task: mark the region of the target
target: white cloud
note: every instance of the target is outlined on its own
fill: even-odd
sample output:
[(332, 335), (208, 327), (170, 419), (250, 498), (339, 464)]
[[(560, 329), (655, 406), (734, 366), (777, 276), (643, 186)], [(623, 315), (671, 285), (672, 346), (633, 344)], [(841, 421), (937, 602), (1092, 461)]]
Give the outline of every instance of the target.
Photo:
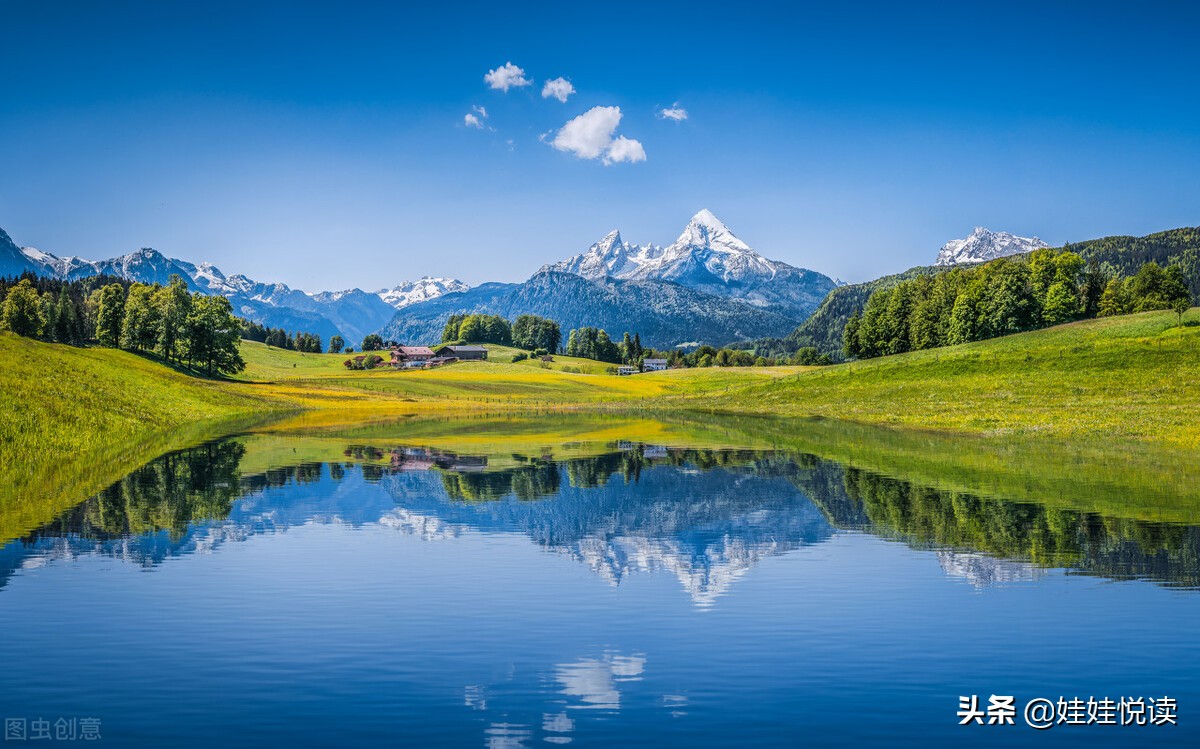
[(597, 106), (567, 122), (558, 132), (551, 144), (558, 150), (570, 152), (581, 158), (592, 159), (600, 157), (612, 142), (614, 133), (622, 117), (620, 108), (615, 106)]
[(525, 71), (509, 61), (504, 65), (489, 71), (483, 78), (490, 88), (506, 92), (513, 87), (522, 87), (531, 85), (532, 81), (525, 77)]
[(661, 109), (658, 113), (659, 119), (669, 119), (677, 122), (688, 119), (688, 112), (676, 102), (672, 107)]
[(541, 94), (543, 98), (553, 98), (565, 103), (570, 95), (576, 93), (576, 91), (571, 83), (563, 77), (545, 81)]
[(623, 136), (619, 136), (609, 145), (602, 162), (607, 165), (624, 162), (632, 163), (641, 162), (646, 160), (645, 150), (640, 142)]
[(646, 160), (646, 154), (641, 143), (623, 136), (613, 137), (623, 115), (617, 106), (597, 106), (567, 122), (558, 132), (550, 143), (555, 149), (568, 152), (584, 159), (600, 159), (606, 165), (624, 162), (632, 163)]
[(492, 128), (486, 126), (484, 122), (489, 116), (485, 108), (481, 106), (472, 106), (473, 111), (464, 115), (464, 125), (478, 129), (486, 129), (491, 130)]

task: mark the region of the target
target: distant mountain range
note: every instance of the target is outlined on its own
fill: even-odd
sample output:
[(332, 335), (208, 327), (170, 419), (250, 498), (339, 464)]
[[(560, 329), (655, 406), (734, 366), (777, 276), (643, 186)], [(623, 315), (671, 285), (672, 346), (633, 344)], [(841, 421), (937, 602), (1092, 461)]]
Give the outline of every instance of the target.
[(369, 293), (357, 289), (309, 294), (280, 283), (263, 283), (238, 275), (227, 276), (211, 263), (194, 264), (184, 260), (169, 258), (156, 250), (145, 248), (113, 259), (92, 261), (76, 257), (60, 257), (31, 247), (19, 248), (4, 231), (0, 229), (0, 276), (16, 276), (25, 272), (68, 280), (100, 275), (109, 275), (143, 283), (167, 283), (171, 275), (180, 275), (192, 290), (210, 294), (220, 294), (230, 298), (236, 314), (268, 326), (317, 333), (326, 343), (334, 335), (340, 335), (354, 346), (366, 335), (377, 331), (394, 317), (398, 309), (435, 298), (443, 293), (466, 291), (469, 287), (461, 281), (445, 278), (426, 278), (403, 282), (392, 288)]
[(26, 272), (69, 280), (105, 274), (145, 283), (166, 283), (172, 274), (180, 275), (192, 290), (229, 297), (239, 315), (269, 326), (316, 333), (326, 341), (336, 333), (355, 346), (370, 332), (405, 343), (438, 341), (446, 319), (455, 312), (484, 312), (513, 318), (526, 312), (556, 319), (566, 331), (583, 326), (600, 326), (617, 336), (627, 331), (640, 333), (645, 344), (658, 347), (705, 343), (719, 344), (765, 336), (782, 336), (806, 318), (837, 283), (825, 275), (764, 258), (739, 239), (708, 210), (697, 212), (674, 243), (666, 246), (628, 244), (614, 231), (580, 255), (545, 266), (524, 283), (487, 283), (475, 289), (456, 279), (426, 277), (369, 293), (359, 289), (308, 294), (281, 283), (258, 282), (240, 274), (227, 276), (215, 265), (174, 259), (148, 248), (100, 262), (59, 256), (33, 248), (20, 248), (0, 230), (0, 275), (11, 276)]
[(758, 307), (775, 308), (783, 314), (811, 311), (836, 284), (827, 276), (762, 257), (738, 238), (712, 213), (706, 209), (695, 214), (675, 242), (666, 247), (650, 244), (644, 246), (624, 242), (619, 232), (614, 230), (583, 253), (563, 261), (545, 266), (540, 270), (572, 273), (594, 281), (611, 279), (645, 281), (668, 281), (702, 292), (744, 301)]
[(446, 321), (451, 314), (476, 312), (501, 315), (511, 320), (521, 314), (536, 314), (557, 320), (565, 332), (578, 327), (597, 326), (618, 337), (627, 331), (639, 333), (645, 345), (660, 347), (704, 343), (720, 344), (770, 335), (795, 328), (802, 315), (790, 316), (725, 297), (699, 292), (671, 282), (608, 279), (594, 282), (575, 274), (545, 271), (520, 284), (487, 283), (463, 293), (453, 293), (401, 310), (381, 332), (385, 339), (426, 342), (439, 340)]
[(617, 336), (626, 331), (639, 333), (647, 346), (662, 347), (704, 343), (721, 344), (757, 337), (782, 335), (806, 318), (837, 283), (825, 275), (764, 258), (739, 239), (709, 210), (697, 212), (676, 241), (668, 246), (627, 244), (615, 230), (580, 254), (542, 267), (532, 278), (521, 284), (486, 284), (462, 293), (452, 293), (402, 309), (382, 332), (385, 338), (416, 341), (436, 340), (450, 314), (469, 312), (497, 314), (512, 318), (520, 314), (537, 314), (557, 320), (565, 331), (584, 326), (598, 326)]
[(1048, 244), (1036, 237), (1028, 238), (1016, 236), (1007, 232), (994, 232), (982, 227), (976, 227), (968, 237), (949, 241), (941, 248), (934, 265), (941, 266), (984, 262), (1001, 257), (1031, 252), (1037, 249), (1048, 248)]

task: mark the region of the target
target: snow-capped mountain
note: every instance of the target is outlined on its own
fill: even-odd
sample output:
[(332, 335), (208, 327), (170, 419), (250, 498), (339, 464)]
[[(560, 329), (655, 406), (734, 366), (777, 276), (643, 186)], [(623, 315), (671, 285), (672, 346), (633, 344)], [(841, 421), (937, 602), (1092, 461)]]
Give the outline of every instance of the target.
[(652, 244), (640, 245), (625, 242), (618, 231), (613, 231), (582, 253), (566, 260), (544, 266), (539, 272), (553, 271), (577, 274), (594, 281), (609, 279), (653, 281), (668, 281), (708, 293), (733, 298), (761, 307), (779, 306), (808, 313), (837, 284), (827, 276), (763, 257), (741, 240), (709, 210), (705, 209), (693, 216), (679, 237), (667, 247)]
[(315, 333), (327, 340), (334, 335), (340, 335), (354, 346), (369, 333), (376, 332), (391, 320), (398, 308), (450, 292), (468, 290), (468, 285), (454, 279), (430, 278), (404, 282), (393, 288), (371, 293), (356, 289), (310, 294), (283, 284), (259, 282), (240, 274), (227, 276), (216, 266), (207, 262), (198, 264), (167, 257), (157, 250), (146, 247), (119, 257), (98, 261), (91, 261), (75, 257), (60, 257), (39, 249), (17, 247), (6, 233), (0, 230), (0, 276), (15, 276), (28, 272), (38, 275), (71, 280), (98, 275), (109, 275), (143, 283), (167, 284), (171, 275), (179, 275), (193, 291), (226, 296), (230, 299), (237, 314), (265, 325)]
[(1026, 253), (1050, 246), (1036, 237), (1028, 238), (1016, 236), (1007, 232), (994, 232), (982, 227), (976, 227), (967, 238), (948, 241), (940, 250), (935, 265), (942, 266), (989, 261), (1000, 257)]
[(382, 289), (375, 292), (383, 301), (396, 309), (400, 309), (409, 305), (430, 300), (448, 293), (467, 291), (470, 287), (462, 282), (452, 278), (426, 276), (414, 281), (405, 281), (390, 289)]

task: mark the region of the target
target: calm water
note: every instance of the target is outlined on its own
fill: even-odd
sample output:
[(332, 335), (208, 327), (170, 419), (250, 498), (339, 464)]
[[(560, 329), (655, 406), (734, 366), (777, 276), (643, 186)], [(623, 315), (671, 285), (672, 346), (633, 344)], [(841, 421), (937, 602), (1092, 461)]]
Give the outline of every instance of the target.
[[(280, 439), (231, 438), (160, 458), (43, 527), (0, 548), (0, 713), (27, 722), (97, 718), (103, 746), (186, 746), (762, 746), (1195, 745), (1200, 738), (1200, 638), (1200, 526), (1150, 523), (944, 492), (800, 454), (683, 449), (629, 442), (549, 447), (534, 456), (426, 448), (399, 438), (370, 444), (345, 440), (321, 460), (303, 459)], [(1024, 725), (1020, 710), (1031, 698), (1175, 697), (1178, 726), (1057, 726), (1041, 733)], [(1016, 726), (958, 726), (959, 695), (1016, 696)]]

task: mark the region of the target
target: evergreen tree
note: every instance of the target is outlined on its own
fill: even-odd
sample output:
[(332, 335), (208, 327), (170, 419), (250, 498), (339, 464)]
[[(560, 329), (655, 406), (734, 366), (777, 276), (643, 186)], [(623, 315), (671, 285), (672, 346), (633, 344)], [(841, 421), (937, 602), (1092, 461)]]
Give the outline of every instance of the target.
[(57, 301), (55, 306), (53, 338), (60, 343), (71, 344), (77, 344), (82, 342), (82, 319), (68, 292), (68, 285), (64, 284), (60, 289)]

